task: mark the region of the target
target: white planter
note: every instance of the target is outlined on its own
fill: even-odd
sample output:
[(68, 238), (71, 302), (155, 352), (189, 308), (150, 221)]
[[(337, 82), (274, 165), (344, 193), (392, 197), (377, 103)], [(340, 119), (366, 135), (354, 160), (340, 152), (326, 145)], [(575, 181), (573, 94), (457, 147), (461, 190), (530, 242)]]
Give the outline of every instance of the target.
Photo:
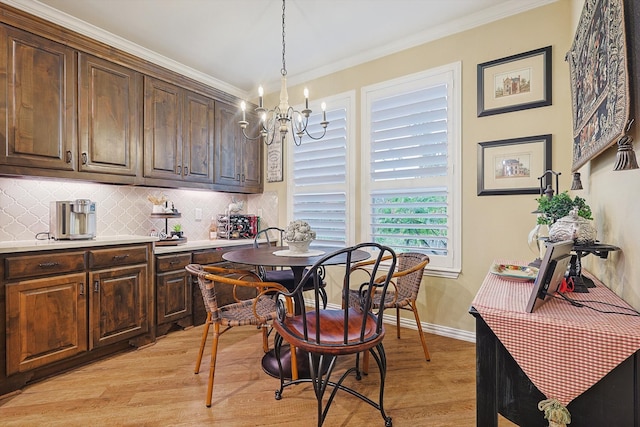
[(306, 241), (285, 241), (285, 243), (289, 246), (289, 250), (293, 253), (304, 253), (309, 252), (309, 246), (312, 241), (313, 240), (308, 240)]

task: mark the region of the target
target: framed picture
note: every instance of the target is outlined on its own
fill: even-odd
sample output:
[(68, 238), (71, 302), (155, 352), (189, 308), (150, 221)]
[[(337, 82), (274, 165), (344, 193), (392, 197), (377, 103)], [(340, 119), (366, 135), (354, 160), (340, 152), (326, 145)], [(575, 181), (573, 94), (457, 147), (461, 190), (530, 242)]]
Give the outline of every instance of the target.
[(587, 162), (615, 143), (625, 132), (628, 123), (630, 106), (627, 55), (623, 0), (586, 0), (579, 21), (572, 47), (566, 56), (570, 69), (570, 82), (572, 98), (573, 120), (573, 154), (572, 171), (574, 172)]
[(274, 138), (273, 142), (267, 146), (267, 182), (279, 182), (283, 181), (283, 162), (282, 143), (279, 138)]
[(477, 70), (477, 98), (478, 117), (552, 105), (552, 46), (542, 48), (479, 64)]
[(547, 170), (551, 169), (551, 134), (526, 137), (478, 143), (477, 176), (478, 196), (491, 195), (532, 194), (540, 194), (540, 183), (538, 178)]

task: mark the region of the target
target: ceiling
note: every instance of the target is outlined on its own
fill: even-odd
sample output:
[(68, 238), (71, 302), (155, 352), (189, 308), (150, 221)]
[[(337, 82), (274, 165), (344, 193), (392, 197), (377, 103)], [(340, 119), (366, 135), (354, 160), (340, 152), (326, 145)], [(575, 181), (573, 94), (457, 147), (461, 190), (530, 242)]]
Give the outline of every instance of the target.
[[(0, 0), (5, 3), (42, 17), (139, 56), (208, 83), (239, 96), (254, 92), (260, 83), (267, 91), (277, 90), (282, 64), (282, 0)], [(286, 65), (289, 84), (296, 84), (445, 36), (556, 1), (552, 0), (287, 0), (285, 21)], [(188, 73), (175, 68), (188, 67)]]

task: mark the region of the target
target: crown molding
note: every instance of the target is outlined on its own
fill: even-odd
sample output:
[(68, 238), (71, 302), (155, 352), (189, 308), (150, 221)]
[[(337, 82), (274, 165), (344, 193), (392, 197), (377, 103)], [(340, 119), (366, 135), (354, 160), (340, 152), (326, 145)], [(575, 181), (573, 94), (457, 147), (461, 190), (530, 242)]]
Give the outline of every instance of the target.
[(227, 83), (157, 53), (79, 19), (34, 0), (0, 0), (0, 2), (21, 10), (81, 34), (155, 64), (240, 98), (244, 99), (248, 96), (247, 92)]

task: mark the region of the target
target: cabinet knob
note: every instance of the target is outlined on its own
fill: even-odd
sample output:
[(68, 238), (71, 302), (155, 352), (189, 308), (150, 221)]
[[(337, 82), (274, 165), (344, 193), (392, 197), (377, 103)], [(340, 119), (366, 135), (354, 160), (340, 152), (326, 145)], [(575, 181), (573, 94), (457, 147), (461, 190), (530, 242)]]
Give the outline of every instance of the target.
[(72, 152), (70, 151), (66, 151), (66, 163), (71, 163), (72, 161)]
[(96, 280), (94, 282), (94, 292), (97, 293), (99, 292), (99, 282), (100, 281)]
[(86, 152), (83, 152), (81, 155), (81, 160), (83, 165), (86, 165), (88, 160), (88, 157)]
[(79, 283), (79, 294), (80, 296), (84, 296), (84, 292), (85, 292), (84, 288), (84, 284), (83, 283)]
[(129, 257), (129, 254), (124, 254), (120, 255), (117, 255), (113, 256), (113, 260), (116, 261), (122, 261)]
[(239, 175), (241, 174), (237, 174), (237, 176), (236, 180), (239, 181), (240, 181), (241, 176)]
[(177, 174), (180, 175), (182, 174), (182, 168), (181, 166), (177, 166)]
[(187, 175), (189, 175), (189, 171), (188, 166), (184, 166), (184, 173), (185, 177)]

